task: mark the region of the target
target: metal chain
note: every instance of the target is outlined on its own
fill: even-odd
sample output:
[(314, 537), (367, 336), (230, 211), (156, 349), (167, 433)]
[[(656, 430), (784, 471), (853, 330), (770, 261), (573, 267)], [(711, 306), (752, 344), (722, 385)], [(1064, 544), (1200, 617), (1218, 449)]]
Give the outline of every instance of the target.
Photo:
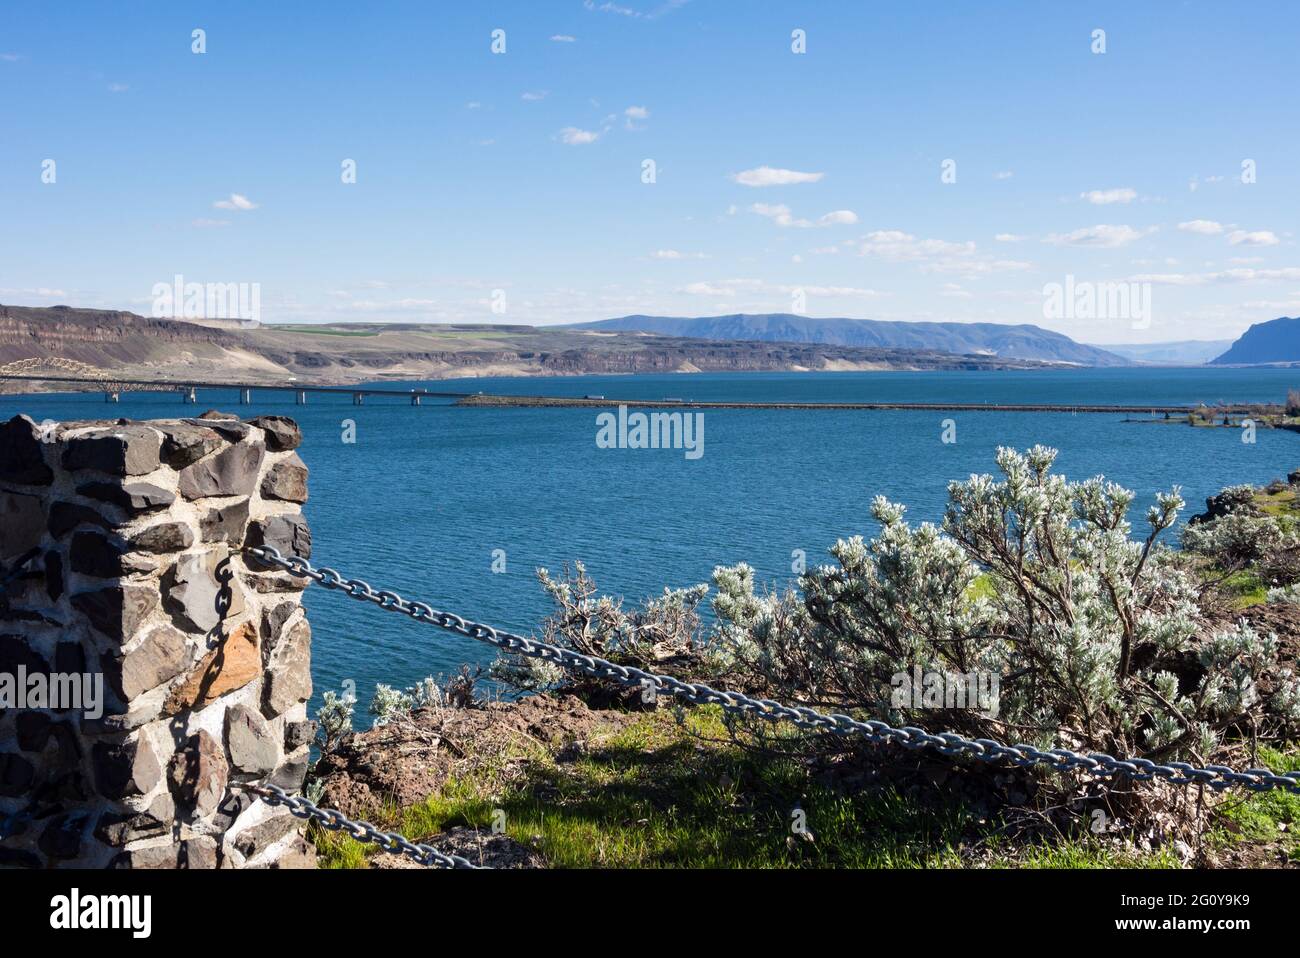
[(353, 821), (336, 810), (322, 809), (304, 797), (290, 795), (278, 786), (267, 784), (234, 786), (257, 795), (272, 806), (285, 806), (296, 818), (318, 821), (324, 828), (334, 831), (345, 831), (356, 840), (375, 844), (385, 851), (395, 854), (403, 854), (423, 865), (451, 869), (477, 869), (481, 867), (460, 856), (445, 854), (427, 844), (411, 842), (399, 833), (382, 831), (367, 821)]
[(790, 706), (648, 672), (492, 628), (418, 602), (409, 602), (390, 590), (376, 590), (360, 579), (346, 579), (336, 570), (326, 567), (318, 569), (299, 556), (285, 557), (273, 547), (263, 546), (244, 550), (263, 562), (352, 597), (488, 644), (507, 652), (552, 662), (568, 669), (628, 686), (664, 692), (695, 704), (716, 704), (729, 712), (757, 717), (771, 722), (788, 721), (801, 729), (864, 737), (874, 743), (896, 743), (912, 749), (933, 748), (949, 757), (963, 755), (986, 763), (1006, 759), (1015, 766), (1047, 765), (1058, 771), (1082, 769), (1098, 777), (1126, 776), (1139, 782), (1160, 778), (1179, 785), (1204, 784), (1217, 791), (1236, 786), (1262, 792), (1276, 788), (1300, 794), (1300, 770), (1277, 774), (1265, 767), (1237, 771), (1222, 765), (1195, 766), (1181, 761), (1162, 764), (1136, 757), (1121, 759), (1099, 752), (1085, 754), (1061, 747), (1044, 751), (1027, 744), (1005, 745), (986, 738), (972, 739), (950, 732), (933, 734), (917, 727), (895, 727), (879, 720), (859, 720), (844, 714), (824, 714), (804, 706)]

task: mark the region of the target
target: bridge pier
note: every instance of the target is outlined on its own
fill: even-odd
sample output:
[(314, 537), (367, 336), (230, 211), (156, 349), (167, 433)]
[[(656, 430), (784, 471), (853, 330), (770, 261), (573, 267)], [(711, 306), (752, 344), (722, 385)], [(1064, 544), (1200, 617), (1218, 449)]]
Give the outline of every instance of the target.
[(363, 398), (364, 394), (360, 392), (353, 392), (353, 405), (358, 406), (363, 405)]
[(411, 395), (411, 406), (421, 406), (421, 395), (417, 393)]
[(240, 404), (247, 405), (251, 404), (251, 389), (240, 389)]
[(307, 400), (307, 395), (306, 390), (300, 389), (296, 391), (296, 405), (305, 405)]
[(116, 403), (120, 401), (120, 393), (117, 391), (110, 391), (105, 391), (105, 402), (112, 403)]
[(186, 404), (197, 404), (197, 388), (192, 386), (182, 389), (182, 401)]

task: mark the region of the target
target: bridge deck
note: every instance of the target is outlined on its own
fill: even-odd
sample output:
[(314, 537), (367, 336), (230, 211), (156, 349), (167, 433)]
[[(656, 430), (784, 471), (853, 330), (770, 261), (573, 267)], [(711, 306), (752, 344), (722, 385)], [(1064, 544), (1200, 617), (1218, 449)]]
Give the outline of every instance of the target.
[(0, 380), (34, 381), (96, 387), (107, 391), (122, 385), (169, 391), (213, 389), (372, 396), (448, 398), (457, 400), (456, 405), (470, 407), (587, 407), (608, 408), (621, 405), (649, 408), (711, 409), (894, 410), (957, 412), (977, 411), (1170, 415), (1185, 415), (1203, 407), (1217, 415), (1240, 415), (1264, 411), (1280, 411), (1280, 407), (1269, 404), (1229, 404), (1214, 406), (1111, 404), (1027, 404), (938, 402), (753, 402), (627, 399), (523, 395), (497, 395), (456, 391), (401, 390), (359, 386), (329, 386), (294, 383), (251, 383), (181, 380), (105, 379), (0, 373)]

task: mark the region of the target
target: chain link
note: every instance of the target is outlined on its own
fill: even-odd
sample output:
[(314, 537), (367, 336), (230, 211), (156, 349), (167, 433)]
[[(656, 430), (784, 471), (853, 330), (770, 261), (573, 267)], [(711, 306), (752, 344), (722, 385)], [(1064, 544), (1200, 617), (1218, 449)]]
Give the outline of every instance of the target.
[(369, 822), (351, 820), (336, 810), (322, 809), (304, 797), (291, 795), (278, 786), (270, 784), (234, 786), (257, 795), (272, 806), (284, 806), (297, 818), (316, 821), (323, 827), (332, 831), (344, 831), (357, 841), (375, 844), (385, 851), (406, 856), (423, 865), (448, 869), (476, 869), (480, 867), (462, 857), (443, 853), (427, 844), (411, 842), (399, 833), (382, 831)]
[(1143, 758), (1117, 758), (1099, 751), (1085, 754), (1061, 747), (1043, 751), (1029, 744), (1005, 745), (987, 738), (971, 739), (952, 732), (930, 733), (918, 727), (895, 727), (879, 720), (860, 720), (844, 714), (824, 714), (807, 707), (789, 705), (652, 673), (496, 629), (419, 602), (410, 602), (390, 590), (376, 590), (363, 580), (347, 579), (330, 567), (315, 568), (307, 560), (297, 556), (285, 557), (273, 547), (264, 546), (245, 549), (261, 562), (364, 601), (512, 653), (552, 662), (564, 668), (632, 687), (657, 690), (695, 704), (716, 704), (731, 713), (758, 717), (771, 722), (787, 721), (802, 729), (846, 736), (861, 736), (874, 743), (896, 743), (911, 749), (932, 748), (948, 756), (964, 756), (988, 763), (1005, 759), (1015, 766), (1046, 765), (1060, 772), (1078, 768), (1100, 778), (1124, 776), (1140, 782), (1158, 778), (1180, 785), (1203, 784), (1217, 791), (1236, 786), (1256, 791), (1280, 789), (1300, 794), (1300, 770), (1278, 774), (1266, 768), (1250, 768), (1240, 772), (1221, 765), (1194, 766), (1184, 762), (1157, 763)]

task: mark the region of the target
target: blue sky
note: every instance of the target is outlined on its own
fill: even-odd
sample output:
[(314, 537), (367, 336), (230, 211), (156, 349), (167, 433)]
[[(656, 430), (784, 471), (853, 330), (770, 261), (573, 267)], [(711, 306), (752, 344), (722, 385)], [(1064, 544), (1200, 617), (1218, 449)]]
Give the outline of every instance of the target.
[[(1300, 269), (1295, 220), (1300, 188), (1300, 113), (1294, 67), (1300, 4), (963, 3), (929, 4), (534, 0), (515, 3), (5, 3), (0, 19), (0, 303), (102, 306), (151, 312), (153, 286), (181, 274), (189, 282), (260, 283), (263, 321), (574, 322), (638, 312), (674, 315), (790, 311), (799, 292), (809, 316), (1038, 323), (1092, 343), (1235, 337), (1252, 322), (1300, 313)], [(1074, 281), (1150, 283), (1151, 319), (1044, 317), (1044, 285)], [(206, 31), (206, 53), (191, 52), (193, 29)], [(806, 30), (806, 53), (791, 51), (794, 29)], [(1092, 53), (1094, 29), (1105, 30), (1106, 53)], [(494, 29), (505, 30), (505, 53), (491, 52)], [(356, 161), (356, 183), (341, 182), (346, 159)], [(42, 163), (55, 160), (55, 183), (42, 183)], [(656, 163), (655, 183), (641, 182), (646, 159)], [(1241, 182), (1245, 160), (1254, 161), (1255, 182)], [(951, 158), (956, 182), (940, 176)]]

